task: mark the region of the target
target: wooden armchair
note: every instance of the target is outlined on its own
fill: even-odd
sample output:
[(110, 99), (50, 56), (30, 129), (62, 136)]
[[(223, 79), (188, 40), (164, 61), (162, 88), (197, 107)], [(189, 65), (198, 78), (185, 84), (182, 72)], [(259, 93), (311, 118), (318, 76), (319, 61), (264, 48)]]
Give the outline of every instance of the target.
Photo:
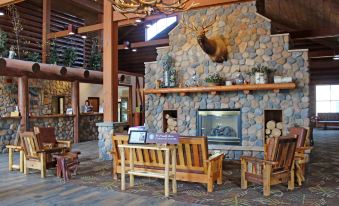
[(295, 155), (294, 161), (295, 159), (295, 172), (297, 180), (299, 186), (301, 186), (303, 181), (305, 181), (305, 165), (307, 161), (308, 158), (305, 152), (311, 149), (311, 147), (307, 146), (306, 145), (306, 141), (310, 134), (310, 130), (308, 127), (307, 129), (303, 127), (294, 127), (289, 130), (290, 135), (297, 135), (297, 143)]
[(42, 144), (41, 146), (57, 147), (68, 148), (68, 150), (71, 150), (71, 141), (63, 140), (57, 140), (55, 134), (55, 128), (53, 127), (45, 127), (47, 128), (39, 127), (34, 127), (34, 132), (37, 137), (38, 137), (38, 141)]
[(39, 144), (37, 138), (33, 132), (25, 132), (20, 134), (20, 138), (25, 157), (24, 160), (24, 174), (27, 175), (30, 168), (32, 169), (36, 169), (41, 171), (41, 178), (45, 178), (46, 174), (47, 164), (47, 155), (50, 154), (54, 153), (63, 152), (64, 148), (57, 147), (59, 148), (42, 149)]
[(241, 189), (247, 189), (247, 181), (257, 183), (263, 185), (263, 192), (264, 196), (270, 196), (270, 186), (282, 183), (288, 182), (288, 189), (293, 190), (294, 188), (294, 158), (297, 140), (296, 137), (290, 136), (284, 136), (282, 137), (272, 137), (267, 140), (267, 147), (266, 154), (264, 159), (260, 159), (255, 157), (243, 156), (241, 158)]

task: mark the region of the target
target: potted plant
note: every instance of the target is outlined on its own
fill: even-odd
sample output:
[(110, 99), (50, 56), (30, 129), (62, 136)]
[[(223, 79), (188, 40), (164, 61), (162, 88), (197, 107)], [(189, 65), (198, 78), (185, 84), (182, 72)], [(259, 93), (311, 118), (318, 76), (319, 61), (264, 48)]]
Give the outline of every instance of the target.
[(7, 47), (8, 36), (7, 38), (7, 33), (2, 30), (1, 29), (0, 27), (0, 57), (6, 56), (5, 55), (5, 54), (7, 50), (6, 45)]
[(216, 86), (220, 85), (223, 81), (223, 78), (217, 73), (213, 73), (215, 74), (212, 74), (207, 77), (206, 76), (205, 82), (206, 82), (208, 86)]
[(89, 59), (89, 63), (88, 65), (89, 69), (94, 70), (100, 70), (102, 66), (102, 55), (100, 51), (99, 52), (99, 47), (98, 38), (93, 38), (92, 42), (91, 51)]
[(258, 84), (266, 84), (268, 81), (268, 74), (270, 71), (270, 69), (266, 66), (260, 65), (255, 66), (257, 67), (253, 67), (251, 72), (249, 73), (252, 75), (254, 75), (255, 79), (255, 83)]
[(58, 54), (56, 45), (55, 41), (52, 41), (50, 44), (50, 49), (48, 61), (51, 65), (52, 64), (56, 65), (58, 62)]
[(69, 67), (71, 67), (74, 63), (76, 59), (76, 52), (74, 48), (72, 47), (67, 47), (64, 51), (64, 58), (63, 62), (64, 66)]

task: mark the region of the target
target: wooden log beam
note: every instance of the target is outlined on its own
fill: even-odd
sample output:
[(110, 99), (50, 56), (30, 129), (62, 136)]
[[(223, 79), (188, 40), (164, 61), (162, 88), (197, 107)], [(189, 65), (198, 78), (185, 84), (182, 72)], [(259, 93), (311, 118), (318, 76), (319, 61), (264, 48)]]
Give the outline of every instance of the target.
[(103, 0), (104, 3), (103, 22), (104, 27), (103, 32), (103, 69), (104, 75), (103, 79), (104, 101), (104, 122), (116, 122), (118, 119), (118, 57), (118, 23), (113, 21), (113, 10), (112, 3), (108, 0)]
[(48, 48), (48, 35), (50, 32), (50, 26), (51, 8), (51, 0), (43, 0), (43, 13), (42, 32), (42, 61), (43, 63), (47, 63)]
[[(169, 43), (169, 39), (156, 39), (158, 40), (154, 40), (139, 42), (131, 43), (131, 48), (139, 48), (153, 46), (157, 46), (168, 45)], [(121, 45), (118, 46), (119, 50), (123, 50), (125, 46), (121, 44)]]
[(74, 28), (74, 26), (70, 24), (69, 24), (66, 30), (50, 33), (47, 35), (48, 40), (49, 39), (59, 38), (72, 35), (75, 33)]
[(41, 79), (53, 80), (70, 81), (77, 81), (86, 83), (90, 83), (101, 84), (103, 80), (103, 76), (102, 72), (98, 71), (90, 71), (80, 68), (76, 68), (64, 67), (55, 65), (47, 64), (40, 63), (40, 64), (32, 62), (12, 59), (0, 58), (0, 76), (9, 76), (16, 77), (27, 76), (28, 78)]
[(75, 81), (73, 82), (72, 83), (72, 107), (74, 118), (74, 143), (78, 143), (79, 141), (79, 113), (80, 115), (79, 108), (79, 81)]
[(9, 5), (18, 3), (23, 1), (25, 0), (0, 0), (0, 7), (4, 7)]
[(80, 5), (90, 10), (92, 10), (96, 12), (101, 13), (103, 12), (102, 4), (100, 4), (91, 0), (71, 0), (71, 1)]
[(20, 121), (22, 131), (28, 131), (29, 129), (29, 99), (28, 78), (27, 76), (23, 76), (18, 78), (18, 106), (21, 117), (21, 123)]
[(103, 29), (103, 24), (101, 23), (97, 24), (87, 26), (79, 27), (77, 31), (78, 34), (87, 33), (97, 31), (99, 31)]

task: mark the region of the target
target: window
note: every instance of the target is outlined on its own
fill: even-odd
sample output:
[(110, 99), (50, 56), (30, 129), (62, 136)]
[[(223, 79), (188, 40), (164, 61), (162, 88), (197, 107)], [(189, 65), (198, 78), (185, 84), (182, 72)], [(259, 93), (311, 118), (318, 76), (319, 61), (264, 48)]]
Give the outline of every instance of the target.
[(339, 112), (339, 85), (317, 85), (316, 88), (316, 112), (319, 113), (332, 113)]
[(176, 22), (177, 22), (177, 17), (175, 16), (171, 17), (165, 18), (159, 20), (155, 23), (151, 25), (147, 28), (146, 29), (146, 41), (148, 41), (155, 37), (158, 34)]

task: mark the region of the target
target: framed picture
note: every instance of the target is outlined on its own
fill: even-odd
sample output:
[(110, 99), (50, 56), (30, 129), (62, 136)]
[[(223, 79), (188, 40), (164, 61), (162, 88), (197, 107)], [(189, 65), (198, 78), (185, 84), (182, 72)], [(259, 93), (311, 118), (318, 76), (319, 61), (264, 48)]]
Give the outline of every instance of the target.
[(147, 131), (130, 131), (128, 142), (128, 144), (145, 144), (146, 142), (147, 135)]

